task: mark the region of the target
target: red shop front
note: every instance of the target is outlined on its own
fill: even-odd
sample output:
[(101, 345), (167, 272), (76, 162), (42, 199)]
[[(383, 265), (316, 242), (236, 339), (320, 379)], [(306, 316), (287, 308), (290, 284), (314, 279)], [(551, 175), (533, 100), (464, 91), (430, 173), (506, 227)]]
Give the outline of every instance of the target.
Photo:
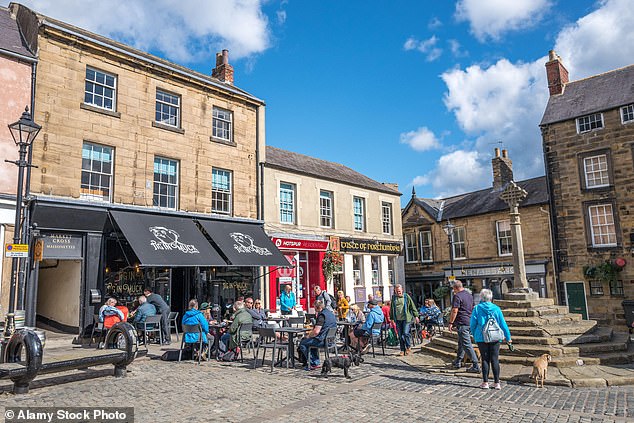
[(322, 261), (329, 244), (327, 241), (308, 240), (272, 237), (272, 241), (294, 266), (290, 268), (274, 267), (269, 267), (269, 302), (271, 310), (275, 308), (277, 299), (284, 286), (290, 284), (299, 302), (305, 311), (314, 301), (313, 286), (319, 286), (325, 290), (326, 286), (322, 271)]

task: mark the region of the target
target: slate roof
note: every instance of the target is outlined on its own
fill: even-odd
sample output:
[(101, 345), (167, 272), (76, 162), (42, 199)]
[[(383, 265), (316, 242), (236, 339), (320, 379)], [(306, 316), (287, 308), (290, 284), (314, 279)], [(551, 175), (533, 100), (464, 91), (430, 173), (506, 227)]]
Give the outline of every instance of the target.
[(625, 67), (566, 84), (562, 94), (550, 96), (547, 106), (540, 125), (546, 125), (571, 119), (581, 116), (623, 106), (634, 102), (634, 65)]
[(401, 193), (387, 186), (353, 170), (341, 164), (327, 161), (270, 146), (266, 146), (266, 166), (294, 172), (332, 181), (344, 183), (359, 187), (394, 195), (401, 195)]
[[(420, 206), (428, 213), (438, 221), (465, 217), (500, 211), (508, 210), (509, 208), (507, 204), (498, 197), (503, 191), (490, 188), (481, 190), (439, 200), (435, 199), (415, 198), (414, 202)], [(546, 180), (545, 176), (543, 176), (521, 181), (515, 183), (528, 192), (528, 196), (525, 201), (520, 204), (520, 208), (533, 205), (548, 204), (548, 196)]]
[(2, 50), (22, 55), (30, 58), (34, 58), (36, 57), (28, 48), (21, 35), (16, 21), (12, 19), (8, 8), (0, 7), (0, 55)]

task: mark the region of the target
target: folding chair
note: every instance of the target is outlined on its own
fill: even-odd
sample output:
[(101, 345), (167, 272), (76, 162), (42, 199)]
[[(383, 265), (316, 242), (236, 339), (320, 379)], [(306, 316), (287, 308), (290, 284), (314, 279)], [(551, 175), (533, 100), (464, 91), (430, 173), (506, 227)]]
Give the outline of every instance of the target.
[[(182, 331), (181, 344), (179, 352), (179, 363), (182, 358), (182, 354), (183, 350), (186, 345), (192, 345), (192, 350), (195, 351), (194, 346), (198, 343), (198, 357), (197, 361), (199, 365), (203, 354), (203, 336), (207, 335), (204, 333), (200, 324), (192, 325), (188, 325), (182, 324)], [(198, 340), (193, 342), (187, 342), (185, 339), (185, 334), (189, 334), (187, 333), (198, 334)]]
[(161, 315), (155, 315), (153, 316), (148, 316), (143, 323), (139, 324), (139, 329), (143, 331), (143, 343), (147, 349), (148, 341), (148, 334), (151, 333), (155, 334), (158, 333), (159, 337), (159, 342), (162, 346), (163, 342), (161, 327)]
[(168, 330), (171, 334), (171, 329), (174, 329), (176, 334), (176, 339), (178, 342), (179, 338), (179, 334), (178, 329), (177, 320), (179, 313), (177, 312), (170, 312), (168, 316)]
[(263, 367), (267, 349), (272, 349), (271, 362), (271, 373), (273, 372), (273, 368), (275, 364), (276, 351), (278, 351), (278, 361), (281, 361), (281, 354), (283, 349), (286, 349), (286, 357), (287, 369), (289, 365), (289, 358), (290, 344), (287, 342), (278, 340), (276, 336), (275, 327), (260, 327), (258, 330), (259, 336), (256, 353), (255, 355), (253, 368), (256, 368), (260, 348), (263, 348), (262, 365)]

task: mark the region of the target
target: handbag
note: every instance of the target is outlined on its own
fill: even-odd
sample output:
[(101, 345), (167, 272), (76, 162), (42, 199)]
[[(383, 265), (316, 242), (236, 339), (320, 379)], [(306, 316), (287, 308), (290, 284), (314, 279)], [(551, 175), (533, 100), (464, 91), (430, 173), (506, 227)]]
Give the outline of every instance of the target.
[(399, 341), (394, 328), (390, 327), (388, 331), (387, 341), (387, 345), (390, 346), (395, 346), (399, 344)]

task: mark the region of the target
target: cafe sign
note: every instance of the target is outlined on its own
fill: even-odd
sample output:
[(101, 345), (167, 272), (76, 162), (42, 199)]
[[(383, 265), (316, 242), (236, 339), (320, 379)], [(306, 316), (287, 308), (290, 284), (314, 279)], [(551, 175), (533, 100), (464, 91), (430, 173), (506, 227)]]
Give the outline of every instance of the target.
[(395, 242), (372, 240), (363, 240), (347, 238), (340, 238), (340, 248), (341, 252), (356, 252), (365, 253), (388, 254), (400, 254), (402, 247), (400, 242)]
[(39, 238), (43, 241), (42, 259), (81, 259), (83, 255), (82, 252), (83, 240), (82, 236), (67, 234), (47, 234)]

